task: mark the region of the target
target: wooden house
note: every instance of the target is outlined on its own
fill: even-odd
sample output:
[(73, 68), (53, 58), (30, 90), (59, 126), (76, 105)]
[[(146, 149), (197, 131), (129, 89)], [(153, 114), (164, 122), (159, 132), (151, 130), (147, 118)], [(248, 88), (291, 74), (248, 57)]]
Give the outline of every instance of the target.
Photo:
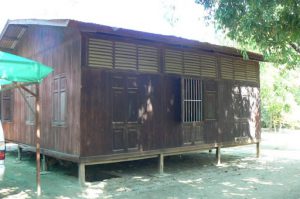
[[(208, 149), (250, 144), (260, 144), (260, 132), (259, 61), (263, 61), (261, 55), (249, 52), (247, 60), (243, 59), (240, 50), (174, 37), (117, 28), (71, 20), (9, 20), (0, 36), (0, 49), (33, 59), (54, 68), (54, 72), (41, 83), (41, 152), (48, 156), (79, 163), (80, 177), (84, 178), (84, 169), (86, 165), (159, 157), (161, 167), (165, 156)], [(35, 102), (32, 95), (16, 90), (3, 92), (1, 100), (1, 116), (7, 140), (29, 146), (35, 147), (34, 116), (26, 102), (22, 98), (22, 94), (32, 106)]]

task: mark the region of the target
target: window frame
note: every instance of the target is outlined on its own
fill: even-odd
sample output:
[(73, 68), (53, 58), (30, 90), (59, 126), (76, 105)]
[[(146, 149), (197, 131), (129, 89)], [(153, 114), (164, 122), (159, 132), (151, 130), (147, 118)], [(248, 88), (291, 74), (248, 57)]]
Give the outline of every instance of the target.
[[(14, 92), (11, 90), (8, 90), (1, 92), (1, 121), (4, 122), (13, 122), (14, 105)], [(9, 104), (10, 108), (9, 118), (5, 117), (4, 116), (4, 101), (6, 100), (9, 102), (6, 104)], [(9, 93), (9, 95), (4, 95), (5, 93)]]
[[(138, 123), (138, 109), (139, 95), (138, 97), (139, 90), (137, 85), (131, 85), (131, 80), (133, 80), (133, 82), (138, 82), (138, 76), (134, 75), (129, 75), (119, 73), (121, 74), (116, 74), (112, 76), (112, 100), (114, 104), (115, 98), (115, 93), (119, 93), (123, 98), (123, 103), (120, 104), (121, 110), (118, 111), (123, 111), (118, 121), (114, 118), (115, 109), (116, 107), (112, 105), (112, 123), (115, 124), (121, 124), (125, 123), (130, 124), (134, 124)], [(135, 98), (136, 104), (135, 110), (133, 110), (133, 112), (135, 111), (137, 116), (132, 121), (131, 114), (129, 113), (133, 113), (130, 108), (131, 106), (129, 96), (132, 94), (136, 94)], [(114, 80), (117, 80), (115, 79), (119, 79), (122, 86), (121, 87), (116, 84), (115, 84)]]
[(204, 120), (203, 115), (203, 81), (201, 78), (193, 77), (183, 77), (181, 78), (181, 82), (182, 114), (182, 122), (187, 124), (190, 123), (198, 123), (203, 121)]
[[(68, 111), (67, 104), (68, 104), (67, 101), (68, 97), (67, 96), (67, 78), (65, 74), (61, 74), (54, 76), (52, 84), (52, 126), (61, 127), (66, 127), (67, 125), (67, 109)], [(62, 93), (64, 93), (64, 113), (62, 117), (62, 103), (61, 105), (62, 99)], [(65, 83), (63, 88), (61, 87), (62, 83), (62, 81), (66, 81), (63, 83)], [(57, 94), (57, 106), (55, 97), (56, 98), (55, 94)], [(57, 89), (56, 86), (56, 81), (58, 81), (57, 85)], [(57, 115), (57, 120), (56, 118)]]
[[(28, 92), (26, 92), (25, 97), (28, 103), (24, 103), (26, 104), (25, 107), (25, 123), (28, 125), (35, 125), (35, 112), (32, 112), (33, 109), (34, 111), (35, 110), (35, 106), (36, 100), (35, 96), (34, 96)], [(27, 87), (27, 88), (34, 93), (35, 93), (35, 85), (31, 85)], [(29, 105), (30, 105), (32, 109), (30, 109)]]
[[(204, 96), (205, 100), (203, 101), (205, 101), (204, 108), (205, 106), (204, 111), (204, 120), (217, 120), (217, 91), (206, 91), (204, 92), (205, 98)], [(212, 112), (210, 112), (210, 109), (209, 109), (211, 105), (215, 107), (216, 108), (212, 109)], [(212, 97), (214, 99), (214, 103), (208, 98)], [(213, 117), (210, 117), (210, 113), (214, 114), (213, 115)]]

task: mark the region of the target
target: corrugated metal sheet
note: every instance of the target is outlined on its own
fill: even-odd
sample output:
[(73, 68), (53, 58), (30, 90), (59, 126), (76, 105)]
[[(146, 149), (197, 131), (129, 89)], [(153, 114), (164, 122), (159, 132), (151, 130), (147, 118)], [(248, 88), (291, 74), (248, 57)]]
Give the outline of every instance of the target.
[(9, 50), (13, 50), (16, 46), (24, 34), (27, 28), (25, 27), (27, 26), (19, 25), (11, 25), (6, 28), (6, 32), (5, 30), (2, 36), (1, 34), (0, 44), (0, 48)]

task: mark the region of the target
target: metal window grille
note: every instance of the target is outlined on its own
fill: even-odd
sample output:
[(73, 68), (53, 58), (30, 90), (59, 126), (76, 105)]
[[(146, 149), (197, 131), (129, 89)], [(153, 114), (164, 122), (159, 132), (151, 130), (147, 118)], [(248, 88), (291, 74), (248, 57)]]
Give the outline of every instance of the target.
[(198, 122), (202, 120), (202, 98), (203, 100), (202, 93), (202, 82), (201, 80), (193, 79), (189, 79), (185, 78), (184, 80), (183, 78), (183, 122)]

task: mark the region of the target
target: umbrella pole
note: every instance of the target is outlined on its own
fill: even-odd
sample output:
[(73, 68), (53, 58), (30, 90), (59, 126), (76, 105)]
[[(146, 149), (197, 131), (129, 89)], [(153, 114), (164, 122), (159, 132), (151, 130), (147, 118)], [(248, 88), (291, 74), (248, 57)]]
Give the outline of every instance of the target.
[(40, 196), (41, 194), (41, 187), (40, 170), (40, 129), (41, 125), (40, 114), (40, 96), (39, 89), (39, 85), (37, 82), (36, 87), (36, 99), (35, 110), (36, 108), (35, 117), (35, 121), (36, 141), (36, 175), (37, 191), (37, 195)]

